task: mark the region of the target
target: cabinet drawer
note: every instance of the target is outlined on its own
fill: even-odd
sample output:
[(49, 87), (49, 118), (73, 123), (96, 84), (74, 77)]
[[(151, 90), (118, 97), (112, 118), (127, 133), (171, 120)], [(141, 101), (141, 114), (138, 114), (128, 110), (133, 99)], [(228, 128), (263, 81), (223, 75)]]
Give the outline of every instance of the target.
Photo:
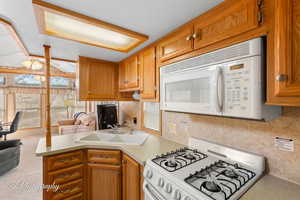
[(52, 172), (49, 173), (49, 183), (47, 184), (58, 184), (58, 185), (69, 182), (74, 180), (83, 178), (84, 174), (84, 168), (82, 164), (80, 165), (75, 166), (68, 168), (59, 170)]
[(46, 163), (48, 171), (51, 171), (59, 169), (65, 168), (82, 163), (83, 161), (83, 152), (81, 151), (74, 151), (76, 152), (66, 153), (65, 153), (58, 155), (47, 157)]
[(111, 164), (117, 165), (121, 163), (121, 155), (120, 151), (104, 150), (88, 150), (88, 162), (93, 163)]
[(65, 200), (83, 200), (84, 198), (83, 193), (78, 193), (80, 194), (77, 194), (73, 196), (63, 199)]
[(60, 185), (58, 190), (57, 191), (53, 191), (49, 192), (49, 199), (52, 200), (62, 200), (68, 198), (72, 199), (71, 197), (83, 192), (83, 181), (80, 179), (66, 184)]

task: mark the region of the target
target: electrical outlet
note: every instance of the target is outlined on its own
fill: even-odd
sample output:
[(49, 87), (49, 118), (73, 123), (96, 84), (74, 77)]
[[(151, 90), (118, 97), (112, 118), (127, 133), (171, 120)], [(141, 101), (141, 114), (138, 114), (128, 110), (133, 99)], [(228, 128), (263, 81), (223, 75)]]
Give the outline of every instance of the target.
[(294, 152), (294, 140), (292, 139), (290, 139), (277, 137), (274, 139), (275, 145), (275, 147), (280, 150), (282, 151), (293, 152)]

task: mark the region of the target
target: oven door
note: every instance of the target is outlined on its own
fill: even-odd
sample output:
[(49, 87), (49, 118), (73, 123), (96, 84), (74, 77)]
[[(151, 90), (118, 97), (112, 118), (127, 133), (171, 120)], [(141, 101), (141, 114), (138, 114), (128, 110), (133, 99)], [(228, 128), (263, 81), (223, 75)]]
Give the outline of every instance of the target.
[(204, 114), (221, 115), (222, 113), (222, 98), (223, 94), (221, 94), (222, 88), (221, 80), (222, 76), (222, 65), (213, 65), (215, 66), (203, 67), (198, 67), (191, 70), (180, 71), (169, 73), (161, 74), (161, 108), (162, 110), (183, 112)]
[(144, 195), (144, 200), (166, 200), (166, 198), (165, 198), (153, 187), (152, 187), (150, 183), (149, 183), (145, 180), (143, 185)]

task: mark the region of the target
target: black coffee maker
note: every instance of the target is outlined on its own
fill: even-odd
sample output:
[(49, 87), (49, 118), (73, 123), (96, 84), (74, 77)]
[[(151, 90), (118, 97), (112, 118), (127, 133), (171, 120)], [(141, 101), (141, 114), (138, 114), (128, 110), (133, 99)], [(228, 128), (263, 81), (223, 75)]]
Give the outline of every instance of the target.
[(114, 126), (118, 124), (117, 117), (117, 109), (116, 105), (112, 104), (105, 104), (101, 105), (97, 105), (97, 110), (98, 122), (98, 126), (99, 130), (102, 129), (107, 129), (109, 125), (113, 127)]

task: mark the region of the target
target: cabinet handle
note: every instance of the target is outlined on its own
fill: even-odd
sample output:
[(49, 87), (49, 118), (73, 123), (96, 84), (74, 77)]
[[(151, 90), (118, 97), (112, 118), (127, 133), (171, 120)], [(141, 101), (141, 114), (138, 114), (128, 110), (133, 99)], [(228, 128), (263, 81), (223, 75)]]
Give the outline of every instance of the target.
[(280, 75), (276, 75), (276, 80), (280, 82), (282, 81), (286, 81), (288, 77), (287, 75), (283, 74), (278, 74)]
[(188, 37), (187, 35), (186, 40), (189, 41), (193, 39), (193, 36), (191, 35), (189, 36)]
[(200, 33), (195, 33), (192, 35), (193, 39), (201, 38), (200, 37)]

